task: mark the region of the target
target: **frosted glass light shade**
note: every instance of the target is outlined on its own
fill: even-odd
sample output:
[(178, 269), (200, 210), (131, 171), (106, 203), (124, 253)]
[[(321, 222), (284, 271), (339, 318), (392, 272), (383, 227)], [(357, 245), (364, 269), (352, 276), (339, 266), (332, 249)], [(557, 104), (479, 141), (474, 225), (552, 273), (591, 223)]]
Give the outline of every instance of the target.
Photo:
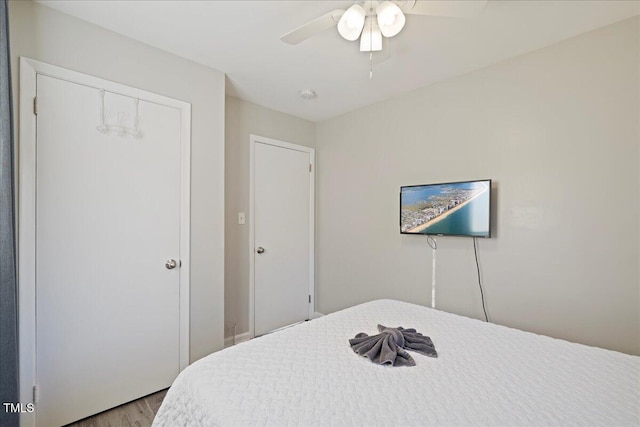
[(357, 40), (361, 33), (365, 22), (366, 13), (363, 7), (358, 4), (354, 4), (343, 14), (338, 23), (338, 31), (341, 36), (347, 40), (352, 41)]
[(367, 16), (364, 25), (364, 29), (361, 36), (360, 41), (360, 51), (364, 52), (381, 51), (382, 49), (382, 34), (379, 27), (376, 19), (371, 16)]
[(376, 9), (377, 20), (381, 33), (386, 37), (392, 37), (396, 35), (401, 31), (405, 24), (406, 20), (405, 16), (399, 7), (394, 3), (390, 1), (381, 2)]

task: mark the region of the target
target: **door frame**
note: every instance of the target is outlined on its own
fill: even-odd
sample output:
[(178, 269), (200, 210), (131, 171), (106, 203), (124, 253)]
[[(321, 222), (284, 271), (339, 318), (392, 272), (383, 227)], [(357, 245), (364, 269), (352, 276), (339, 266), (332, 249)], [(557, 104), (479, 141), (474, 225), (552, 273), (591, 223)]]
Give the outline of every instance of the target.
[(315, 311), (315, 173), (316, 169), (315, 164), (315, 149), (270, 138), (264, 137), (258, 135), (250, 134), (250, 200), (249, 223), (249, 290), (249, 337), (254, 339), (255, 335), (255, 238), (255, 229), (254, 225), (255, 211), (255, 146), (259, 143), (302, 152), (309, 154), (310, 168), (311, 166), (310, 177), (309, 228), (309, 293), (311, 296), (311, 302), (308, 307), (308, 319), (312, 319)]
[[(180, 253), (181, 267), (179, 271), (179, 371), (189, 365), (190, 253), (190, 162), (191, 140), (191, 104), (129, 86), (26, 58), (20, 57), (20, 93), (19, 124), (18, 247), (19, 367), (20, 402), (24, 405), (28, 403), (35, 403), (37, 379), (36, 364), (36, 223), (37, 180), (36, 157), (37, 148), (35, 104), (38, 74), (143, 100), (176, 109), (181, 113), (181, 150)], [(21, 425), (35, 425), (36, 420), (35, 413), (21, 413)]]

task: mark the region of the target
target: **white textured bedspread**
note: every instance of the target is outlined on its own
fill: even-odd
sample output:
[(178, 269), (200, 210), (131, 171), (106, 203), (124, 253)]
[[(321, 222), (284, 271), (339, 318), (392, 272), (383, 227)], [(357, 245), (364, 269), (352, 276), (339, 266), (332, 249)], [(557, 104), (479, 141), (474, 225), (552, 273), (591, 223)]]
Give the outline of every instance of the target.
[[(640, 357), (562, 341), (397, 301), (379, 300), (357, 306), (234, 346), (201, 359), (183, 371), (170, 389), (154, 421), (154, 426), (394, 426), (472, 426), (640, 426)], [(351, 351), (348, 340), (360, 332), (376, 335), (378, 323), (391, 327), (412, 327), (432, 338), (439, 356), (434, 359), (412, 352), (416, 367), (393, 367), (376, 365)]]

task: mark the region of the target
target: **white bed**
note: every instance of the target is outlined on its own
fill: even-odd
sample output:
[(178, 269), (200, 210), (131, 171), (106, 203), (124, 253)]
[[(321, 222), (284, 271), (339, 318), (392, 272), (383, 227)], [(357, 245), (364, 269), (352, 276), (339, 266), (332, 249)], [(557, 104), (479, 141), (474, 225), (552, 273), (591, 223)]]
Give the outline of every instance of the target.
[[(640, 357), (567, 342), (397, 301), (379, 300), (360, 305), (228, 348), (197, 361), (180, 374), (169, 391), (154, 421), (154, 426), (324, 426), (335, 425), (384, 426), (469, 425), (548, 426), (640, 426)], [(436, 359), (410, 352), (416, 363), (414, 367), (378, 366), (350, 350), (348, 340), (360, 332), (376, 334), (377, 323), (392, 327), (412, 327), (432, 338), (439, 355)]]

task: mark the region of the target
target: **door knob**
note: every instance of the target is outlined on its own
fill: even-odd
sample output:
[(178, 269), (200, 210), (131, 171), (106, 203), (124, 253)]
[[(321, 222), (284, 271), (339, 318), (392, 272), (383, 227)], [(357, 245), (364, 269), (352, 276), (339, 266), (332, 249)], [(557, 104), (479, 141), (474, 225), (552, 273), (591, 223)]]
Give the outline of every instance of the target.
[(165, 266), (168, 269), (174, 269), (177, 265), (177, 264), (176, 260), (172, 259), (168, 259), (170, 260), (166, 261)]
[(256, 251), (259, 254), (263, 254), (265, 251), (266, 250), (262, 247), (258, 247)]

